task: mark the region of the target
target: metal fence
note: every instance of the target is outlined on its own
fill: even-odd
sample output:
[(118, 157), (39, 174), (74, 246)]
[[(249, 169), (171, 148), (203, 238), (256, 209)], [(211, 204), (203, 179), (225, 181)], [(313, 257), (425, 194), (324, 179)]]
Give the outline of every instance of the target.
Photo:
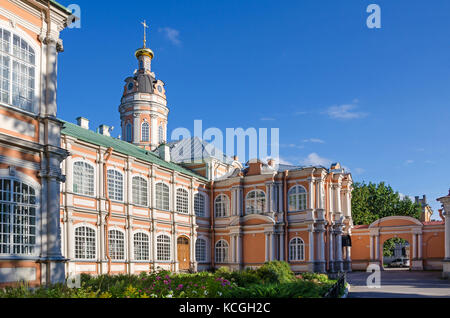
[(329, 291), (324, 295), (324, 298), (339, 298), (340, 296), (341, 290), (342, 292), (345, 288), (347, 280), (346, 279), (346, 273), (340, 273), (339, 276), (337, 283), (333, 285)]

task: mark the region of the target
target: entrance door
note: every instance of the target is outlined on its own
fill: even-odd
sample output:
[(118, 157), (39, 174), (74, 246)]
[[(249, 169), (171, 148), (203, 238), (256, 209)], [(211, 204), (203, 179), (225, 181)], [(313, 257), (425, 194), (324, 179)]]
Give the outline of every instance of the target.
[(179, 266), (179, 270), (189, 270), (190, 268), (190, 251), (189, 240), (185, 237), (179, 237), (177, 241), (177, 250)]

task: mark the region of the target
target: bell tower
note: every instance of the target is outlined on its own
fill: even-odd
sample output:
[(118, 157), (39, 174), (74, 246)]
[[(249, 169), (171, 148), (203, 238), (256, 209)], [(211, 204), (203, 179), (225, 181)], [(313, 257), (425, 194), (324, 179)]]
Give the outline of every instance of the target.
[(131, 77), (125, 79), (125, 85), (123, 94), (119, 108), (121, 118), (122, 140), (129, 142), (148, 150), (154, 150), (167, 141), (167, 122), (169, 111), (167, 104), (165, 88), (165, 83), (156, 78), (155, 74), (151, 69), (154, 54), (152, 50), (146, 47), (146, 30), (148, 26), (145, 21), (141, 24), (144, 26), (144, 39), (142, 48), (136, 50), (135, 55), (138, 61), (138, 68)]

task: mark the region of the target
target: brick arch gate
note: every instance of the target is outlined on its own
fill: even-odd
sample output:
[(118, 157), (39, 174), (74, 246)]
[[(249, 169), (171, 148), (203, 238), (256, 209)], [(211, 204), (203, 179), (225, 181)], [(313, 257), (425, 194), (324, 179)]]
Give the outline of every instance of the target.
[(352, 230), (352, 270), (365, 270), (371, 264), (376, 264), (383, 268), (383, 244), (388, 240), (396, 237), (401, 238), (409, 242), (410, 246), (410, 266), (411, 270), (422, 270), (427, 269), (438, 270), (442, 270), (442, 262), (445, 256), (444, 240), (445, 236), (444, 222), (422, 222), (411, 217), (403, 216), (393, 216), (380, 219), (369, 225), (355, 226)]

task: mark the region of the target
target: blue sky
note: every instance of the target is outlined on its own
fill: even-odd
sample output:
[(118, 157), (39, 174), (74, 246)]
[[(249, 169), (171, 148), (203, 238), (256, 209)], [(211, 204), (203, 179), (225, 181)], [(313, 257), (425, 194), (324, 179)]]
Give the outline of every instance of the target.
[[(350, 169), (356, 181), (385, 181), (398, 191), (408, 196), (427, 195), (437, 217), (437, 198), (445, 194), (450, 186), (450, 133), (450, 1), (446, 0), (388, 0), (268, 1), (264, 0), (192, 1), (87, 1), (78, 0), (81, 10), (81, 29), (69, 29), (62, 32), (65, 50), (59, 57), (59, 117), (74, 122), (77, 116), (89, 117), (92, 128), (104, 123), (120, 127), (118, 109), (125, 79), (138, 67), (133, 52), (142, 45), (142, 22), (145, 18), (150, 25), (148, 44), (155, 53), (153, 68), (158, 78), (165, 82), (171, 112), (169, 116), (169, 131), (179, 127), (193, 128), (194, 119), (202, 119), (204, 127), (233, 128), (280, 128), (280, 156), (286, 162), (294, 164), (327, 164), (337, 161)], [(366, 7), (374, 2), (381, 7), (382, 29), (368, 29)], [(61, 4), (68, 5), (73, 1), (60, 0)]]

